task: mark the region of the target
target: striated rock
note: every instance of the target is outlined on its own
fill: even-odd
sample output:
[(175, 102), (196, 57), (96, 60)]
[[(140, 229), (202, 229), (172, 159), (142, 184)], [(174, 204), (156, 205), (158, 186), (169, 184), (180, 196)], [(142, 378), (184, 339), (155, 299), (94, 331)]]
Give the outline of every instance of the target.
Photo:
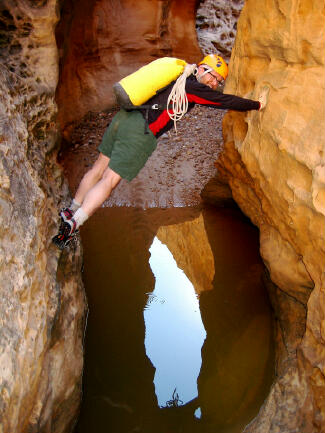
[(229, 61), (232, 49), (234, 43), (237, 29), (237, 21), (244, 3), (244, 0), (205, 0), (201, 2), (197, 12), (196, 23), (198, 39), (199, 44), (204, 54), (208, 54), (212, 52), (217, 52), (223, 56), (225, 60)]
[(57, 228), (57, 206), (68, 198), (68, 191), (56, 162), (56, 145), (58, 131), (55, 123), (56, 109), (54, 94), (58, 78), (57, 57), (54, 35), (54, 27), (57, 21), (56, 2), (51, 0), (47, 2), (20, 2), (2, 1), (0, 8), (0, 166), (0, 272), (1, 276), (0, 329), (0, 432), (5, 433), (36, 432), (65, 432), (71, 430), (80, 400), (83, 357), (82, 344), (86, 302), (80, 275), (81, 263), (81, 250), (77, 244), (69, 254), (59, 252), (50, 242)]
[(202, 56), (197, 41), (195, 29), (195, 8), (196, 0), (171, 1), (167, 0), (145, 0), (140, 3), (129, 0), (122, 2), (108, 2), (102, 1), (90, 2), (86, 0), (78, 1), (70, 0), (63, 3), (62, 18), (57, 30), (57, 38), (60, 55), (61, 69), (57, 97), (59, 108), (59, 121), (65, 137), (69, 136), (68, 126), (72, 122), (83, 117), (87, 112), (105, 109), (115, 104), (115, 99), (112, 92), (112, 84), (150, 61), (163, 56), (172, 56), (182, 58), (189, 62), (197, 62)]
[[(279, 348), (281, 362), (279, 368), (280, 374), (259, 416), (245, 431), (250, 432), (287, 432), (314, 433), (324, 431), (325, 420), (324, 389), (325, 358), (324, 353), (324, 290), (325, 237), (324, 118), (324, 4), (319, 1), (285, 1), (280, 4), (263, 3), (263, 9), (256, 10), (256, 2), (247, 0), (238, 23), (238, 33), (230, 64), (230, 73), (225, 92), (256, 99), (264, 87), (269, 89), (267, 109), (259, 112), (241, 113), (229, 112), (224, 119), (224, 131), (225, 149), (218, 162), (219, 172), (223, 178), (227, 178), (234, 198), (241, 208), (260, 229), (261, 254), (269, 270), (272, 281), (278, 286), (275, 303), (279, 320), (279, 339), (287, 343), (284, 349)], [(302, 319), (298, 331), (296, 325)]]

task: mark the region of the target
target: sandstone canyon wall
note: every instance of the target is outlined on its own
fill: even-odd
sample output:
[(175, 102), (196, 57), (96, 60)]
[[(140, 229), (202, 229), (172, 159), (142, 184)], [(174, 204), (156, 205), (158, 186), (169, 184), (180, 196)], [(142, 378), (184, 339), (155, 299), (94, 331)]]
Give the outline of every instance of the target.
[(59, 121), (65, 136), (69, 136), (69, 124), (75, 120), (80, 119), (89, 111), (99, 111), (114, 105), (115, 99), (112, 90), (113, 83), (154, 59), (164, 56), (180, 57), (189, 62), (197, 62), (201, 57), (195, 29), (195, 10), (196, 0), (165, 1), (157, 0), (144, 0), (137, 2), (131, 0), (97, 1), (91, 2), (87, 0), (76, 1), (70, 0), (63, 3), (61, 22), (57, 30), (57, 39), (59, 48), (61, 69), (57, 98), (59, 109)]
[[(247, 428), (247, 432), (320, 432), (325, 430), (324, 378), (325, 368), (324, 343), (325, 336), (324, 317), (325, 212), (324, 109), (324, 59), (325, 53), (324, 2), (316, 0), (263, 2), (263, 8), (256, 8), (256, 1), (246, 0), (238, 25), (238, 31), (230, 65), (230, 73), (225, 92), (256, 99), (265, 87), (269, 89), (268, 103), (265, 111), (246, 113), (229, 112), (225, 117), (223, 125), (225, 149), (218, 162), (219, 176), (229, 183), (234, 198), (244, 212), (260, 228), (260, 244), (261, 254), (269, 270), (272, 281), (279, 287), (274, 290), (274, 304), (278, 306), (276, 313), (280, 323), (279, 340), (278, 377), (259, 417)], [(285, 299), (286, 309), (281, 308), (281, 298)]]
[[(1, 76), (1, 175), (0, 218), (1, 253), (0, 360), (1, 371), (0, 428), (4, 432), (69, 431), (79, 400), (82, 359), (82, 335), (85, 301), (80, 280), (80, 250), (78, 246), (68, 254), (60, 254), (49, 244), (57, 223), (56, 207), (69, 195), (55, 161), (57, 136), (56, 113), (54, 94), (58, 80), (59, 57), (61, 70), (57, 99), (60, 106), (59, 119), (65, 133), (69, 133), (69, 124), (91, 110), (103, 109), (112, 103), (111, 84), (145, 62), (163, 55), (179, 56), (191, 62), (201, 57), (195, 34), (195, 1), (150, 1), (74, 2), (70, 0), (63, 2), (62, 19), (57, 30), (57, 39), (60, 53), (58, 58), (54, 37), (58, 6), (57, 1), (7, 1), (0, 4), (1, 24), (0, 32)], [(278, 319), (278, 377), (265, 404), (256, 420), (247, 428), (247, 432), (315, 433), (324, 430), (324, 199), (324, 4), (319, 0), (284, 0), (280, 2), (265, 1), (259, 9), (253, 0), (247, 0), (238, 27), (238, 33), (230, 64), (230, 74), (225, 91), (255, 99), (266, 84), (269, 88), (269, 101), (265, 111), (246, 114), (228, 112), (224, 124), (225, 150), (218, 163), (220, 176), (229, 183), (235, 200), (261, 231), (261, 254), (276, 285), (269, 284)]]
[(83, 357), (82, 345), (85, 311), (85, 297), (80, 275), (81, 265), (81, 248), (77, 245), (68, 253), (60, 253), (50, 242), (57, 228), (57, 206), (67, 199), (68, 191), (56, 162), (58, 129), (55, 120), (57, 110), (54, 98), (58, 77), (58, 57), (54, 34), (54, 28), (58, 19), (55, 0), (18, 2), (4, 1), (0, 4), (0, 176), (0, 263), (1, 285), (0, 308), (0, 432), (5, 433), (38, 432), (62, 432), (71, 430), (80, 400)]

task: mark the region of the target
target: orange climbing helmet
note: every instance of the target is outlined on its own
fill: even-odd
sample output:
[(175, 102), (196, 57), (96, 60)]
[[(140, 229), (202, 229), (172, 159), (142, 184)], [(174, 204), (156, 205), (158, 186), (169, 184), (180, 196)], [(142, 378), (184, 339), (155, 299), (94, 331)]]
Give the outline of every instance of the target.
[(224, 80), (227, 78), (228, 72), (228, 67), (226, 63), (222, 57), (218, 55), (214, 54), (210, 54), (206, 56), (205, 56), (201, 62), (197, 65), (200, 65), (204, 64), (209, 66), (216, 72), (222, 76)]

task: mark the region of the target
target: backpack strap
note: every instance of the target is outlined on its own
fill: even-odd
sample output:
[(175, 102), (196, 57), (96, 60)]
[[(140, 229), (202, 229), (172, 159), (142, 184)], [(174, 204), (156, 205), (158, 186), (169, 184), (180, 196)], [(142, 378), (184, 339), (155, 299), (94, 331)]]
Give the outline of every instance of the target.
[(145, 111), (145, 128), (144, 132), (145, 134), (149, 134), (149, 111), (150, 109), (155, 110), (164, 110), (164, 108), (162, 105), (158, 104), (154, 104), (152, 105), (142, 105), (138, 107), (137, 108), (146, 110)]

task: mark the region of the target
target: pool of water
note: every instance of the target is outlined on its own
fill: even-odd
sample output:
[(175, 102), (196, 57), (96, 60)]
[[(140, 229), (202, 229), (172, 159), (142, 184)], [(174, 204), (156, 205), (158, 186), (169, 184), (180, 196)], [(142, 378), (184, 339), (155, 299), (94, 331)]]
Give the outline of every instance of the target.
[(82, 239), (84, 247), (84, 269), (83, 276), (89, 304), (89, 312), (85, 343), (86, 350), (83, 382), (84, 390), (81, 410), (75, 433), (127, 433), (131, 432), (158, 433), (202, 432), (239, 433), (254, 418), (267, 395), (273, 379), (274, 357), (272, 330), (272, 315), (267, 293), (262, 281), (263, 265), (259, 255), (258, 232), (236, 209), (194, 208), (156, 209), (119, 208), (101, 208), (82, 228)]

